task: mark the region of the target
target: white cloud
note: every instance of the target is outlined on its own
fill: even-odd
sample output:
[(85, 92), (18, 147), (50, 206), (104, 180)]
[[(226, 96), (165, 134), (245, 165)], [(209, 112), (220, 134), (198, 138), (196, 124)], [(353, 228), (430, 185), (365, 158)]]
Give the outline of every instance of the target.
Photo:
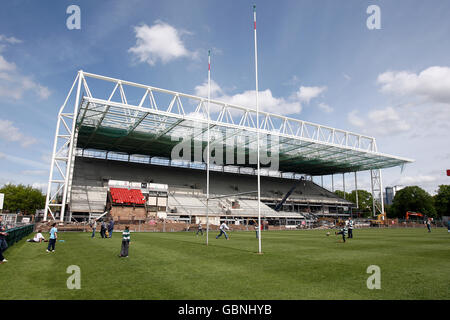
[(47, 189), (48, 183), (46, 182), (33, 182), (32, 184), (32, 188), (38, 189), (42, 191), (44, 193), (48, 192), (47, 191)]
[(152, 66), (159, 60), (164, 64), (173, 60), (184, 57), (196, 57), (195, 53), (191, 52), (185, 48), (184, 44), (180, 36), (183, 34), (190, 34), (186, 31), (181, 31), (162, 21), (156, 21), (154, 25), (150, 26), (143, 24), (144, 25), (133, 27), (136, 35), (136, 44), (127, 51), (131, 52), (140, 62), (145, 62)]
[(410, 186), (411, 185), (418, 185), (430, 183), (437, 181), (437, 177), (429, 175), (419, 175), (415, 176), (404, 176), (397, 180), (397, 184), (402, 185)]
[(382, 136), (387, 135), (391, 135), (399, 133), (406, 132), (411, 129), (411, 126), (405, 118), (400, 116), (399, 112), (392, 107), (388, 107), (383, 109), (377, 109), (370, 111), (365, 118), (359, 116), (357, 109), (352, 111), (347, 115), (347, 119), (352, 125), (362, 129), (365, 133), (372, 135), (378, 135)]
[(22, 40), (20, 40), (14, 37), (8, 37), (4, 35), (0, 34), (0, 42), (5, 42), (11, 44), (15, 44), (22, 43)]
[(418, 74), (406, 71), (393, 72), (393, 71), (386, 72), (379, 75), (377, 81), (381, 86), (381, 91), (385, 93), (389, 93), (401, 96), (408, 96), (412, 95), (424, 97), (430, 101), (450, 104), (450, 67), (433, 66), (424, 70)]
[[(21, 99), (24, 93), (28, 91), (34, 92), (40, 99), (47, 99), (51, 93), (49, 89), (36, 82), (29, 76), (22, 75), (18, 70), (17, 66), (14, 62), (10, 62), (5, 59), (4, 56), (0, 55), (0, 97), (12, 98), (16, 100)], [(7, 37), (3, 35), (0, 35), (0, 42), (6, 42), (10, 44), (15, 44), (23, 42), (13, 37)], [(0, 49), (4, 49), (4, 46), (0, 46)]]
[[(347, 119), (353, 125), (362, 128), (367, 134), (374, 135), (394, 135), (407, 132), (411, 132), (411, 138), (429, 135), (438, 135), (447, 134), (450, 129), (450, 67), (433, 66), (428, 68), (417, 74), (407, 71), (390, 71), (382, 73), (377, 77), (377, 82), (381, 87), (381, 92), (393, 96), (402, 97), (401, 103), (394, 107), (392, 106), (370, 110), (364, 118), (358, 117), (355, 111), (350, 112)], [(427, 130), (418, 130), (418, 128), (422, 128)]]
[(411, 129), (410, 125), (405, 119), (400, 116), (398, 112), (391, 107), (386, 107), (388, 108), (375, 110), (369, 112), (368, 117), (370, 121), (369, 125), (372, 127), (374, 132), (379, 134), (388, 135), (407, 131)]
[[(51, 92), (48, 88), (34, 81), (31, 77), (22, 75), (14, 69), (2, 69), (2, 65), (4, 58), (0, 56), (0, 97), (10, 98), (16, 100), (20, 100), (26, 93), (30, 92), (35, 94), (41, 99), (46, 99), (50, 96)], [(7, 64), (12, 65), (5, 60), (6, 64), (3, 64), (3, 67), (7, 67)], [(1, 72), (2, 71), (12, 71), (10, 72)]]
[(358, 114), (358, 110), (353, 110), (348, 114), (347, 119), (351, 124), (357, 127), (362, 127), (365, 125), (365, 121), (360, 117), (356, 114)]
[[(6, 154), (2, 153), (3, 157), (0, 157), (0, 159), (9, 161), (24, 166), (24, 168), (34, 168), (42, 170), (48, 170), (49, 167), (48, 164), (44, 164), (44, 163), (33, 160), (27, 159), (22, 157), (16, 156), (10, 154)], [(27, 170), (29, 169), (24, 169)]]
[[(206, 98), (208, 97), (208, 83), (207, 81), (202, 84), (195, 87), (194, 89), (195, 95)], [(223, 95), (223, 91), (219, 85), (213, 80), (211, 80), (211, 99), (219, 97)]]
[[(266, 89), (266, 90), (258, 92), (258, 104), (261, 111), (276, 113), (282, 115), (293, 114), (297, 114), (301, 112), (302, 108), (300, 102), (296, 101), (289, 101), (284, 98), (278, 98), (273, 96), (270, 89)], [(256, 108), (256, 90), (249, 90), (242, 93), (236, 94), (232, 96), (224, 96), (219, 99), (228, 103), (247, 107)]]
[(25, 170), (21, 171), (21, 174), (24, 175), (39, 176), (48, 175), (48, 171), (46, 170)]
[(309, 103), (312, 99), (317, 97), (328, 88), (324, 87), (309, 87), (301, 86), (297, 92), (296, 94), (298, 98), (301, 102)]
[[(292, 94), (287, 98), (274, 96), (270, 89), (263, 90), (258, 92), (258, 102), (260, 110), (283, 115), (300, 114), (302, 110), (302, 102), (308, 103), (310, 100), (320, 95), (327, 87), (307, 87), (301, 86), (298, 91)], [(212, 99), (218, 100), (226, 103), (256, 109), (256, 90), (249, 90), (232, 95), (226, 94), (225, 92), (215, 81), (211, 80), (211, 95)], [(196, 96), (207, 97), (208, 93), (208, 85), (206, 80), (204, 83), (195, 87), (194, 91)], [(325, 104), (322, 104), (318, 107), (326, 112), (330, 112), (334, 109)], [(218, 109), (212, 105), (212, 110)]]
[(37, 141), (35, 138), (27, 136), (21, 133), (18, 128), (14, 126), (12, 122), (8, 120), (4, 120), (0, 119), (0, 139), (3, 139), (7, 141), (14, 142), (19, 142), (23, 147), (27, 147), (32, 144), (36, 143)]
[(0, 71), (14, 71), (16, 69), (16, 65), (5, 60), (4, 57), (0, 55)]
[[(42, 99), (47, 99), (51, 93), (48, 88), (34, 81), (32, 77), (21, 74), (18, 69), (15, 63), (7, 61), (1, 54), (0, 56), (0, 97), (3, 97), (17, 100), (21, 99), (26, 92), (32, 92)], [(14, 37), (10, 38), (0, 35), (0, 41), (4, 41), (13, 44), (22, 42)]]
[(334, 112), (333, 111), (334, 109), (327, 104), (323, 103), (319, 103), (318, 105), (319, 109), (320, 109), (325, 112), (328, 113)]

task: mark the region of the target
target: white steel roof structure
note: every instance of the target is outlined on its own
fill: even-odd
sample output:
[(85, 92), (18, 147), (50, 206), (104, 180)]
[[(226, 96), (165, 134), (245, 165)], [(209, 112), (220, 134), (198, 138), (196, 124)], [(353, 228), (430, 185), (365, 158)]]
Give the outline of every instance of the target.
[[(171, 136), (189, 137), (206, 145), (205, 136), (197, 131), (199, 127), (207, 128), (207, 98), (200, 97), (84, 72), (80, 70), (64, 103), (59, 111), (47, 195), (46, 212), (52, 215), (59, 210), (63, 220), (65, 204), (69, 203), (71, 183), (76, 148), (102, 150), (170, 158), (172, 149), (180, 141), (172, 141)], [(380, 169), (403, 165), (413, 160), (378, 152), (375, 138), (351, 132), (262, 111), (259, 111), (260, 134), (269, 138), (276, 137), (279, 160), (279, 171), (308, 174), (312, 176)], [(240, 106), (210, 99), (210, 131), (212, 136), (221, 137), (210, 144), (237, 138), (243, 139), (247, 155), (256, 151), (256, 111), (248, 106)], [(72, 111), (65, 111), (73, 100), (74, 106)], [(246, 168), (252, 164), (245, 164)]]

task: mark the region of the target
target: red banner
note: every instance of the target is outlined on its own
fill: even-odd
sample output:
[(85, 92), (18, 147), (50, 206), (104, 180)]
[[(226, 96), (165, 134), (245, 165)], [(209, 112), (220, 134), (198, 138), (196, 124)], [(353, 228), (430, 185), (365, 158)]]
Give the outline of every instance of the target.
[(450, 176), (450, 170), (447, 170), (447, 176)]

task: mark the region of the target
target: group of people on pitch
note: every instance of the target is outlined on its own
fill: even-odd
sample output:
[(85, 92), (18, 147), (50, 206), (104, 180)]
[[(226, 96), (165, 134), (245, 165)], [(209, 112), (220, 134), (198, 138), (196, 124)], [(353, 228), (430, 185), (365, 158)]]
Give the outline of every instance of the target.
[[(111, 238), (114, 228), (114, 221), (111, 217), (108, 223), (108, 225), (103, 219), (101, 222), (100, 228), (100, 232), (101, 238)], [(91, 238), (94, 238), (97, 226), (97, 220), (93, 219), (90, 224), (90, 226), (92, 229), (92, 233)]]
[[(229, 237), (227, 233), (226, 234), (226, 230), (229, 230), (229, 228), (226, 223), (225, 220), (220, 226), (219, 228), (220, 232), (216, 237), (216, 239), (217, 239), (223, 235), (221, 234), (225, 235), (225, 237), (228, 241), (229, 239)], [(201, 222), (199, 222), (197, 231), (196, 234), (197, 237), (200, 232), (202, 236), (203, 234), (203, 228)]]
[[(6, 226), (3, 222), (3, 218), (4, 217), (0, 216), (0, 264), (2, 264), (8, 262), (8, 260), (3, 256), (3, 252), (8, 248), (8, 244), (7, 243), (6, 238), (8, 235)], [(26, 241), (31, 242), (36, 242), (47, 241), (42, 235), (41, 230), (39, 230), (35, 238), (33, 239), (29, 239)], [(46, 251), (49, 252), (49, 250)], [(56, 225), (55, 223), (54, 226)], [(50, 247), (50, 242), (49, 245)]]
[[(122, 239), (121, 250), (119, 256), (120, 257), (128, 257), (129, 246), (130, 242), (130, 233), (129, 226), (125, 226), (125, 228), (122, 233)], [(101, 222), (100, 230), (101, 238), (112, 238), (112, 236), (114, 229), (114, 222), (113, 218), (110, 218), (108, 224), (103, 220)], [(95, 219), (91, 221), (90, 225), (92, 229), (92, 233), (91, 238), (94, 238), (97, 226), (97, 222)]]
[(343, 242), (345, 243), (346, 241), (346, 237), (349, 239), (353, 238), (353, 232), (354, 224), (353, 220), (349, 217), (342, 226), (342, 227), (339, 232), (335, 232), (336, 235), (342, 235)]
[(55, 252), (56, 241), (58, 236), (57, 235), (58, 231), (56, 227), (57, 223), (53, 223), (51, 228), (50, 231), (50, 235), (48, 241), (42, 234), (42, 230), (39, 229), (36, 235), (31, 239), (27, 239), (27, 242), (35, 243), (48, 242), (48, 244), (46, 252)]

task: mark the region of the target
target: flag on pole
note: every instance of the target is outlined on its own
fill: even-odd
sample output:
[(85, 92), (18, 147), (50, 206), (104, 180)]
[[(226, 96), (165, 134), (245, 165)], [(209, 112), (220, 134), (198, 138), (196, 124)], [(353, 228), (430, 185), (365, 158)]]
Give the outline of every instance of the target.
[(256, 30), (256, 5), (253, 5), (254, 19), (254, 30)]

